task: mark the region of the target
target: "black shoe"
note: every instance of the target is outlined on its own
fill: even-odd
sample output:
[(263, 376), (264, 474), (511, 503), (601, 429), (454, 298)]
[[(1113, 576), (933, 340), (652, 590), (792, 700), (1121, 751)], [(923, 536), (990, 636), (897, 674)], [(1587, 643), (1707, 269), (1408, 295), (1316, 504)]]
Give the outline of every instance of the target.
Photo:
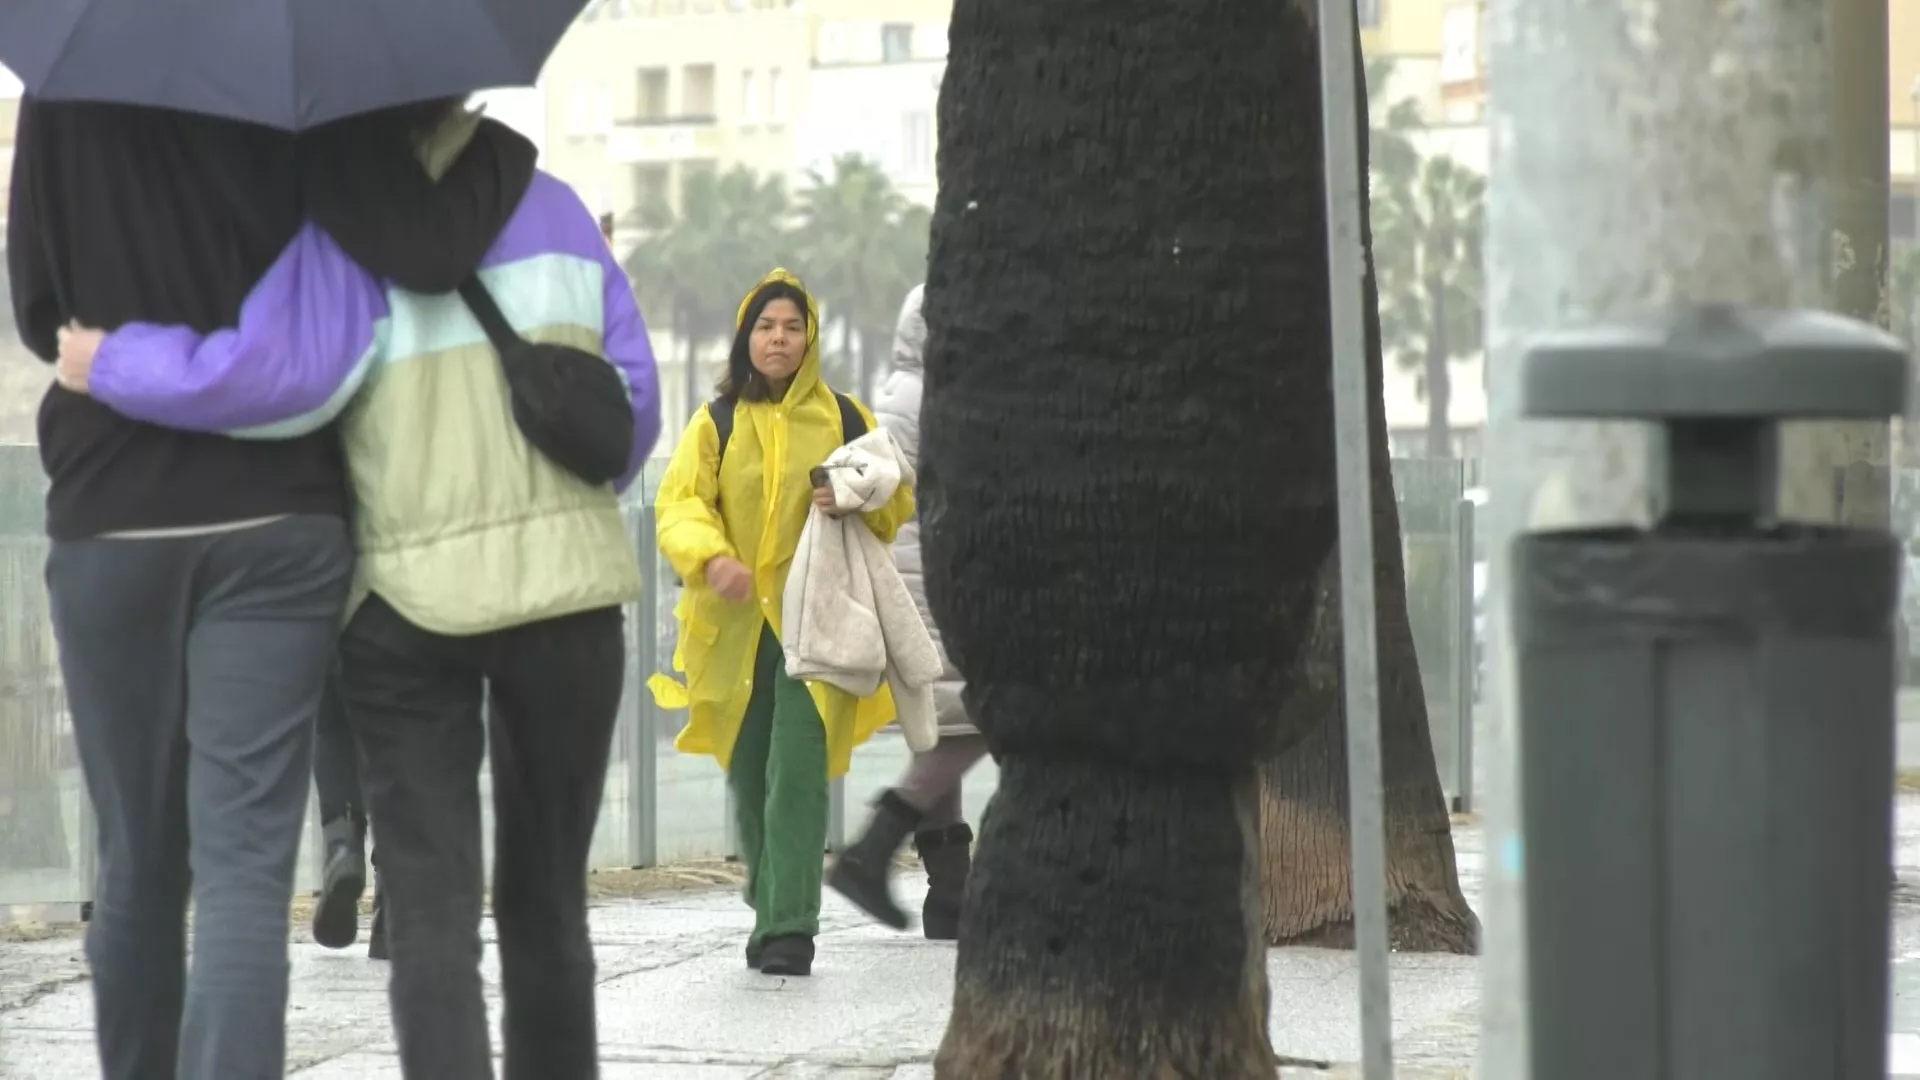
[(350, 812), (324, 824), (323, 833), (327, 854), (319, 896), (312, 922), (312, 934), (317, 943), (329, 949), (343, 949), (352, 945), (357, 937), (360, 899), (365, 889), (367, 874), (364, 819)]
[(827, 884), (873, 918), (896, 930), (905, 930), (909, 920), (891, 895), (890, 883), (895, 855), (913, 831), (921, 815), (890, 789), (877, 802), (875, 812), (864, 833), (837, 857), (826, 878)]
[(809, 935), (789, 935), (767, 939), (761, 953), (759, 969), (765, 975), (805, 977), (810, 975), (815, 952), (814, 939)]
[(923, 931), (927, 940), (954, 941), (959, 939), (963, 901), (970, 872), (973, 833), (969, 826), (963, 823), (942, 829), (921, 832), (915, 835), (915, 844), (929, 878), (929, 887), (922, 914)]
[(384, 890), (379, 888), (376, 874), (376, 889), (373, 903), (372, 920), (369, 935), (368, 958), (374, 960), (385, 961), (390, 959), (388, 949), (384, 903)]

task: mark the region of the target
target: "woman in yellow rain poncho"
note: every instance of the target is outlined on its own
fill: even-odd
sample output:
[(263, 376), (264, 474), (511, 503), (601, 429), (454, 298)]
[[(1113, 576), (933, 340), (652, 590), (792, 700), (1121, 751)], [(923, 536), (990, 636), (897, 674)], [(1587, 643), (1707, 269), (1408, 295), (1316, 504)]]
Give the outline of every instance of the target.
[[(693, 416), (658, 487), (658, 544), (684, 583), (676, 664), (688, 677), (684, 689), (660, 679), (654, 684), (662, 705), (690, 707), (690, 720), (675, 744), (684, 752), (713, 755), (725, 770), (735, 799), (739, 844), (749, 872), (746, 895), (757, 916), (747, 947), (748, 964), (768, 974), (809, 975), (820, 908), (830, 778), (846, 774), (852, 749), (894, 718), (893, 702), (885, 689), (863, 701), (821, 681), (802, 685), (786, 675), (780, 638), (784, 584), (809, 511), (817, 503), (831, 509), (831, 493), (816, 492), (809, 474), (846, 440), (841, 401), (820, 376), (817, 311), (798, 278), (776, 269), (744, 299), (718, 400)], [(889, 542), (914, 511), (913, 494), (904, 483), (889, 505), (864, 517), (879, 539)], [(733, 411), (731, 433), (723, 449), (715, 411)], [(853, 404), (869, 431), (875, 421), (864, 405)]]

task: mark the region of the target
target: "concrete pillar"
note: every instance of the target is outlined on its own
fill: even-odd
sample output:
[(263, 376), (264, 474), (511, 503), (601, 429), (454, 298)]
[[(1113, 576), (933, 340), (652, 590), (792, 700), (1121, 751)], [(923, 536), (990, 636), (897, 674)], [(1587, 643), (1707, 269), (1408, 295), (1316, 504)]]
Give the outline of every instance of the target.
[[(1516, 415), (1519, 365), (1526, 340), (1538, 333), (1678, 303), (1723, 302), (1830, 308), (1884, 292), (1862, 283), (1884, 280), (1886, 99), (1884, 6), (1874, 18), (1874, 0), (1752, 0), (1739, 4), (1660, 3), (1644, 0), (1491, 0), (1488, 13), (1491, 161), (1488, 282), (1491, 415), (1486, 466), (1491, 498), (1486, 522), (1494, 555), (1490, 722), (1483, 1074), (1493, 1080), (1521, 1080), (1527, 1072), (1523, 885), (1527, 855), (1515, 812), (1517, 743), (1505, 588), (1507, 543), (1520, 528), (1647, 521), (1645, 432), (1589, 423), (1521, 423)], [(1874, 506), (1871, 477), (1848, 479), (1844, 467), (1885, 461), (1885, 424), (1791, 425), (1781, 477), (1781, 507), (1798, 519), (1885, 515), (1884, 494)], [(1875, 103), (1863, 100), (1873, 71), (1880, 71)], [(1878, 172), (1870, 160), (1869, 131), (1879, 144)]]

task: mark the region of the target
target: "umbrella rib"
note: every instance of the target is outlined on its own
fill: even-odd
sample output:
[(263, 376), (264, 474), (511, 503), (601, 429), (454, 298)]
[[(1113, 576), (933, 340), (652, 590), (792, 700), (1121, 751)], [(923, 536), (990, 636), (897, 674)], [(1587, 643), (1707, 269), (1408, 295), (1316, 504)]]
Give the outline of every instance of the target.
[(90, 15), (95, 14), (97, 9), (90, 4), (79, 9), (61, 37), (53, 62), (42, 74), (40, 81), (42, 87), (53, 85), (55, 76), (62, 66), (72, 59), (72, 50), (68, 47), (78, 35), (83, 25)]

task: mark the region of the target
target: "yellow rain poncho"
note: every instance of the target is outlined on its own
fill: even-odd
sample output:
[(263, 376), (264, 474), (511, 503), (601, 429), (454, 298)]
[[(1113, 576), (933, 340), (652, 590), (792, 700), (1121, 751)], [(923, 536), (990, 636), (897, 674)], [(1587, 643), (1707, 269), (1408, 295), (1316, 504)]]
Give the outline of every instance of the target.
[[(673, 666), (687, 675), (685, 685), (660, 674), (649, 683), (663, 708), (690, 708), (689, 720), (675, 743), (681, 752), (711, 755), (727, 768), (751, 694), (756, 652), (764, 623), (780, 635), (782, 598), (793, 556), (811, 506), (813, 491), (809, 474), (842, 444), (839, 405), (820, 373), (817, 312), (809, 302), (807, 352), (781, 402), (739, 402), (723, 463), (720, 458), (717, 429), (705, 407), (692, 418), (675, 451), (656, 494), (658, 545), (686, 586), (677, 610), (680, 630)], [(887, 687), (864, 700), (823, 682), (812, 682), (808, 690), (825, 724), (830, 777), (848, 772), (852, 749), (895, 718), (895, 707)], [(753, 569), (756, 591), (751, 603), (729, 604), (707, 585), (703, 570), (710, 559), (725, 554)], [(864, 517), (876, 536), (889, 544), (914, 512), (913, 492), (904, 483), (887, 506)], [(778, 268), (754, 288), (775, 280), (800, 281)], [(856, 403), (870, 430), (877, 428), (871, 411)], [(737, 327), (754, 293), (749, 293), (736, 316)]]

